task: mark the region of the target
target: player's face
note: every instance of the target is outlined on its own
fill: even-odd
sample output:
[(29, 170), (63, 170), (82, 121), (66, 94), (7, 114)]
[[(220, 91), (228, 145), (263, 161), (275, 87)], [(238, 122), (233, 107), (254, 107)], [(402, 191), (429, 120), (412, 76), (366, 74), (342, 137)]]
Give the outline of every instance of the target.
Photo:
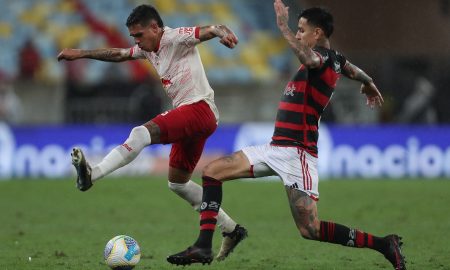
[(307, 19), (306, 19), (302, 17), (299, 19), (298, 26), (298, 30), (296, 34), (296, 38), (303, 44), (307, 45), (310, 47), (314, 47), (317, 42), (318, 36), (318, 30), (320, 30), (320, 28), (315, 27), (309, 24), (308, 23)]
[(152, 22), (147, 26), (143, 26), (140, 24), (131, 25), (128, 29), (130, 34), (134, 39), (135, 42), (142, 50), (150, 52), (155, 50), (157, 48), (159, 41), (159, 28), (156, 23)]

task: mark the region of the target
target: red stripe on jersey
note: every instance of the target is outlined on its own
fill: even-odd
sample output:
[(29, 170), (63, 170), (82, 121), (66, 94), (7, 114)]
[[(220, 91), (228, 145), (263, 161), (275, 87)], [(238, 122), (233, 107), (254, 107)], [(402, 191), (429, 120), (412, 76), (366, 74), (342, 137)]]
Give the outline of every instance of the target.
[[(273, 140), (277, 141), (278, 139), (279, 141), (282, 140), (280, 141), (284, 140), (296, 142), (297, 141), (293, 139), (288, 137), (280, 136), (273, 136), (272, 139)], [(277, 145), (276, 143), (272, 144), (274, 145), (283, 147), (283, 145)], [(285, 146), (288, 147), (292, 147), (290, 146)]]
[(315, 88), (313, 87), (311, 87), (311, 95), (313, 99), (323, 107), (325, 107), (328, 103), (330, 99), (326, 96), (324, 95)]
[(302, 104), (292, 103), (285, 102), (281, 101), (279, 104), (278, 109), (285, 110), (289, 111), (296, 112), (311, 114), (317, 117), (319, 116), (317, 111), (315, 110), (311, 107), (307, 105), (306, 106)]
[(197, 39), (201, 39), (199, 37), (200, 27), (195, 27), (195, 38)]
[(200, 218), (201, 220), (208, 219), (216, 219), (218, 214), (218, 212), (212, 211), (202, 211), (200, 214)]
[(276, 128), (283, 128), (290, 129), (298, 131), (302, 131), (305, 130), (305, 126), (303, 125), (289, 123), (283, 122), (276, 122), (275, 125)]
[(131, 47), (130, 50), (130, 57), (133, 57), (134, 51), (134, 47)]
[(210, 230), (214, 231), (216, 226), (215, 224), (204, 224), (200, 226), (200, 230)]
[(285, 110), (295, 112), (304, 112), (305, 110), (305, 106), (302, 104), (290, 103), (284, 102), (280, 102), (278, 107), (280, 108), (278, 109)]
[(339, 79), (340, 75), (334, 71), (331, 67), (329, 67), (321, 74), (320, 79), (328, 85), (329, 87), (334, 89), (336, 86), (337, 80)]

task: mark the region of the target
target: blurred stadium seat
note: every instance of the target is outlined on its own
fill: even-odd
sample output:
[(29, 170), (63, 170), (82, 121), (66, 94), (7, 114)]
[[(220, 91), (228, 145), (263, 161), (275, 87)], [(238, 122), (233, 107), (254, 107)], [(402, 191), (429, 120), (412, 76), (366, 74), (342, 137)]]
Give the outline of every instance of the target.
[[(36, 79), (46, 81), (61, 81), (65, 79), (55, 60), (57, 53), (63, 48), (68, 47), (89, 48), (118, 46), (110, 41), (105, 35), (97, 30), (88, 22), (85, 13), (79, 11), (84, 8), (101, 24), (120, 33), (122, 39), (127, 41), (127, 46), (131, 46), (133, 40), (129, 38), (125, 22), (128, 15), (132, 9), (144, 1), (74, 0), (44, 0), (36, 2), (29, 0), (12, 1), (0, 0), (3, 12), (0, 22), (0, 44), (11, 53), (1, 55), (0, 71), (12, 79), (20, 77), (20, 70), (18, 66), (17, 56), (26, 40), (31, 40), (43, 60), (38, 73)], [(260, 5), (258, 1), (220, 1), (203, 0), (199, 1), (175, 0), (156, 0), (151, 2), (161, 13), (164, 23), (171, 27), (202, 25), (222, 23), (229, 25), (243, 42), (234, 50), (227, 49), (218, 42), (209, 42), (200, 46), (205, 67), (212, 83), (225, 83), (231, 81), (247, 83), (256, 80), (273, 80), (283, 71), (283, 67), (288, 61), (284, 55), (287, 48), (285, 42), (276, 42), (280, 39), (274, 38), (275, 25), (273, 21), (273, 11), (265, 5)], [(95, 67), (88, 70), (94, 70), (100, 66), (92, 60), (84, 65)], [(100, 73), (96, 77), (103, 77)], [(151, 68), (147, 66), (151, 73)]]

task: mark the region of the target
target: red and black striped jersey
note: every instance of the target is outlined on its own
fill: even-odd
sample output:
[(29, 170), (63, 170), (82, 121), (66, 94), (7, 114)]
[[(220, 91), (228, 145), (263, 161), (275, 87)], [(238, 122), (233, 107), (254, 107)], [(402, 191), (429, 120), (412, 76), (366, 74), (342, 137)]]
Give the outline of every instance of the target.
[(319, 134), (318, 129), (320, 118), (332, 95), (346, 61), (344, 56), (333, 50), (322, 47), (316, 47), (312, 50), (321, 58), (322, 65), (318, 68), (308, 69), (302, 64), (297, 73), (285, 88), (279, 105), (275, 124), (275, 128), (271, 144), (276, 145), (298, 146), (304, 149), (312, 155), (317, 157), (317, 143)]

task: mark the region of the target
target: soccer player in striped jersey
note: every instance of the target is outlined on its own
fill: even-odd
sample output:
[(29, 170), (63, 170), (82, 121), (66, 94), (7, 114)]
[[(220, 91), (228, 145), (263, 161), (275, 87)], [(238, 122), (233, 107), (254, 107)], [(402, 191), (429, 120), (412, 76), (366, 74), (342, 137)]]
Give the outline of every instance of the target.
[[(172, 144), (169, 163), (168, 185), (171, 190), (199, 211), (202, 200), (202, 187), (189, 179), (202, 153), (206, 140), (216, 129), (219, 118), (219, 114), (214, 101), (214, 93), (207, 80), (198, 49), (196, 47), (199, 43), (218, 37), (223, 45), (231, 49), (237, 45), (238, 39), (234, 33), (227, 27), (223, 25), (172, 28), (165, 26), (158, 12), (152, 5), (140, 5), (133, 10), (129, 16), (126, 23), (130, 34), (134, 39), (136, 45), (128, 49), (112, 48), (91, 50), (65, 49), (58, 55), (58, 60), (74, 60), (82, 58), (89, 58), (103, 61), (118, 62), (139, 59), (147, 59), (154, 67), (161, 79), (164, 89), (172, 100), (174, 109), (162, 113), (146, 123), (132, 129), (128, 139), (105, 156), (101, 162), (91, 167), (80, 148), (74, 148), (72, 154), (72, 162), (77, 171), (77, 187), (82, 191), (86, 191), (98, 180), (134, 160), (144, 147), (154, 144)], [(218, 260), (225, 259), (234, 248), (247, 234), (247, 230), (234, 222), (224, 211), (220, 210), (218, 222), (224, 236), (221, 248), (217, 256)]]
[(349, 247), (368, 248), (378, 251), (398, 270), (406, 269), (404, 258), (401, 251), (400, 237), (394, 234), (381, 237), (329, 221), (318, 220), (317, 202), (319, 198), (318, 185), (317, 159), (318, 153), (317, 145), (319, 121), (322, 114), (331, 97), (339, 77), (341, 74), (362, 83), (361, 92), (366, 95), (369, 107), (381, 106), (383, 99), (373, 81), (367, 74), (347, 60), (344, 56), (330, 48), (329, 38), (333, 31), (333, 19), (331, 14), (320, 8), (305, 9), (299, 16), (297, 34), (293, 33), (288, 26), (288, 9), (281, 0), (275, 0), (274, 5), (278, 27), (301, 63), (300, 68), (285, 88), (280, 101), (271, 143), (263, 145), (246, 147), (230, 156), (213, 161), (203, 170), (203, 202), (201, 208), (200, 234), (196, 242), (186, 250), (168, 257), (168, 261), (173, 264), (210, 263), (212, 259), (211, 244), (216, 222), (217, 213), (220, 208), (222, 197), (222, 182), (234, 179), (278, 175), (284, 183), (293, 217), (300, 234), (307, 239), (344, 245)]

